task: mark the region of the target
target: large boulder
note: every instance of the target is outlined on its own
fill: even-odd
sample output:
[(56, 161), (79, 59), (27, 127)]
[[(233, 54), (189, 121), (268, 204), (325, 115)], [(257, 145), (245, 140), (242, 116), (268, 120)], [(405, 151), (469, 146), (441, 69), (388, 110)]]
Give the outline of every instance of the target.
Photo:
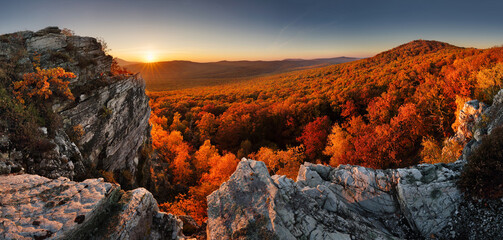
[(0, 176), (0, 206), (0, 239), (43, 239), (47, 238), (56, 239), (180, 239), (181, 235), (182, 222), (173, 215), (159, 212), (156, 201), (147, 190), (140, 188), (126, 192), (121, 190), (119, 185), (105, 182), (101, 179), (88, 179), (82, 182), (73, 182), (66, 178), (50, 179), (36, 175), (20, 174), (22, 175), (6, 175)]
[(460, 173), (462, 163), (427, 165), (421, 165), (407, 169), (385, 170), (377, 170), (356, 166), (344, 165), (334, 168), (306, 163), (300, 167), (299, 174), (296, 182), (283, 176), (270, 176), (264, 163), (243, 158), (231, 178), (208, 197), (208, 221), (207, 234), (210, 239), (376, 239), (411, 238), (428, 238), (432, 236), (443, 238), (451, 238), (452, 217), (462, 196), (455, 186), (455, 182)]

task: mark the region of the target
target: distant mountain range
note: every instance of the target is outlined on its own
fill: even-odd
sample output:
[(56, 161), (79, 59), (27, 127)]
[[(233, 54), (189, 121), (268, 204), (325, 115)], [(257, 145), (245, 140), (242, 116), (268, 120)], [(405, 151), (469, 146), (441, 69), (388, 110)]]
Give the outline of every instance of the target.
[(288, 59), (276, 61), (225, 61), (202, 63), (187, 61), (171, 61), (152, 63), (137, 63), (126, 61), (121, 59), (117, 59), (118, 63), (133, 72), (140, 72), (146, 81), (147, 86), (147, 90), (154, 91), (173, 90), (201, 86), (209, 86), (232, 82), (266, 75), (313, 68), (348, 62), (356, 60), (359, 58), (341, 57), (335, 58), (324, 58), (308, 60), (300, 59)]

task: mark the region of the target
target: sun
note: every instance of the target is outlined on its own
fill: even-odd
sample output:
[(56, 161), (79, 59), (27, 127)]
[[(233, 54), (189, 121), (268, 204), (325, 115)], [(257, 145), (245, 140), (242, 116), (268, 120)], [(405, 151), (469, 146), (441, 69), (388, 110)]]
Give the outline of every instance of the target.
[(148, 52), (145, 57), (145, 62), (150, 63), (155, 62), (156, 58), (154, 53), (152, 52)]

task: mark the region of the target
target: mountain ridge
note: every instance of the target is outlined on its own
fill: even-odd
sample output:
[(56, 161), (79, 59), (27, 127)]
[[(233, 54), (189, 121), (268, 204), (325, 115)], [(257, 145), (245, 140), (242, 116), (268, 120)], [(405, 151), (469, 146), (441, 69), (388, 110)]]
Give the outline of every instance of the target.
[(273, 61), (247, 61), (249, 60), (235, 61), (201, 62), (195, 62), (183, 60), (170, 61), (151, 63), (141, 63), (125, 65), (128, 70), (141, 73), (147, 84), (147, 90), (152, 91), (174, 90), (199, 86), (206, 86), (219, 85), (223, 83), (235, 82), (256, 77), (299, 70), (319, 67), (359, 60), (359, 58), (339, 57), (334, 58), (326, 58), (306, 60), (289, 59)]

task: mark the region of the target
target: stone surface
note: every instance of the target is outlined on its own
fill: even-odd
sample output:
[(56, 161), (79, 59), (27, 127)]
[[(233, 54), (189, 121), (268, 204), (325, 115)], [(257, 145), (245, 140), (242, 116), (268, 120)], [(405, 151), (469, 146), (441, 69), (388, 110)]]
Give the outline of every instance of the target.
[(447, 230), (452, 223), (451, 218), (461, 200), (461, 195), (454, 183), (461, 172), (462, 162), (451, 164), (421, 165), (412, 168), (391, 170), (375, 170), (357, 166), (342, 165), (336, 168), (306, 163), (300, 167), (297, 183), (283, 176), (270, 176), (264, 164), (256, 161), (243, 159), (230, 179), (208, 197), (208, 222), (207, 233), (209, 239), (262, 239), (266, 238), (289, 239), (353, 239), (429, 238), (433, 235), (440, 238), (449, 238)]
[[(50, 140), (55, 146), (53, 151), (42, 156), (35, 156), (28, 152), (23, 152), (20, 159), (9, 158), (8, 161), (0, 161), (0, 173), (11, 173), (19, 169), (8, 166), (21, 165), (24, 172), (37, 174), (52, 178), (65, 177), (72, 179), (84, 179), (93, 175), (95, 169), (113, 172), (119, 175), (125, 172), (131, 179), (125, 179), (128, 185), (138, 185), (137, 177), (140, 163), (145, 163), (140, 156), (140, 148), (150, 141), (150, 129), (148, 121), (150, 113), (150, 109), (145, 91), (145, 82), (137, 75), (115, 75), (111, 73), (112, 58), (103, 51), (102, 46), (95, 38), (63, 35), (58, 27), (49, 27), (36, 32), (25, 31), (0, 36), (0, 61), (9, 64), (15, 64), (20, 79), (23, 73), (34, 72), (32, 63), (38, 60), (41, 68), (61, 67), (74, 73), (77, 77), (70, 80), (69, 86), (76, 100), (55, 100), (52, 104), (52, 109), (62, 118), (63, 126), (53, 134), (49, 134)], [(79, 140), (68, 137), (75, 126), (81, 126), (85, 133)], [(15, 149), (0, 146), (0, 151), (10, 156)], [(48, 135), (47, 128), (41, 128), (41, 134)]]
[(482, 117), (483, 112), (487, 109), (487, 106), (483, 103), (476, 100), (472, 100), (465, 103), (462, 110), (460, 110), (457, 121), (459, 125), (453, 139), (462, 144), (466, 144), (470, 140), (473, 138), (474, 131), (476, 126), (476, 122), (480, 120)]
[(118, 185), (105, 182), (101, 179), (88, 179), (82, 182), (75, 182), (63, 177), (53, 180), (36, 175), (20, 174), (22, 175), (6, 175), (0, 176), (0, 238), (5, 239), (42, 239), (46, 238), (55, 239), (177, 239), (182, 237), (181, 232), (182, 222), (173, 215), (159, 212), (156, 201), (148, 191), (142, 188), (137, 189), (126, 192), (121, 191)]
[(59, 34), (50, 33), (39, 37), (34, 37), (27, 40), (27, 50), (30, 52), (40, 52), (52, 50), (56, 50), (64, 48), (67, 44), (65, 35)]

